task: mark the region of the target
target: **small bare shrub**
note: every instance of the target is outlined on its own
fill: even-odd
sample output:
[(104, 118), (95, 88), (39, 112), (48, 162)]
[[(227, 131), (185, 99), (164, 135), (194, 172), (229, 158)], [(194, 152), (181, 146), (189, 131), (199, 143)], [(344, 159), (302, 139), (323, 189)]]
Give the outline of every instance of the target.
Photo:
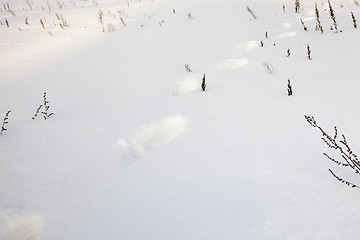
[[(356, 154), (352, 150), (347, 141), (346, 137), (342, 134), (339, 141), (338, 135), (338, 131), (336, 125), (334, 128), (334, 134), (335, 135), (331, 136), (322, 129), (317, 123), (313, 116), (309, 116), (305, 115), (305, 118), (309, 124), (313, 127), (317, 128), (321, 133), (323, 137), (321, 138), (328, 147), (333, 150), (337, 152), (341, 155), (341, 160), (337, 160), (326, 153), (322, 154), (331, 161), (338, 165), (338, 166), (347, 167), (353, 170), (356, 175), (360, 175), (360, 162)], [(343, 183), (353, 188), (360, 188), (359, 186), (341, 178), (337, 175), (330, 169), (329, 170), (332, 176), (342, 183)]]

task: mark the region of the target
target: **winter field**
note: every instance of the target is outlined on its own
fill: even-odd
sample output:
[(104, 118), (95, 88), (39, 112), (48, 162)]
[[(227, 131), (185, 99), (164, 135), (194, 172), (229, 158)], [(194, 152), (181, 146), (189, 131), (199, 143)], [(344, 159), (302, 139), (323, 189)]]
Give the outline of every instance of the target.
[[(295, 12), (295, 0), (94, 0), (1, 0), (0, 8), (0, 119), (3, 129), (0, 138), (0, 240), (99, 240), (202, 240), (357, 239), (360, 234), (360, 188), (360, 176), (351, 168), (337, 165), (334, 161), (345, 162), (341, 155), (355, 156), (343, 146), (345, 153), (341, 154), (338, 149), (328, 147), (321, 138), (323, 134), (307, 122), (303, 115), (314, 116), (319, 126), (332, 138), (337, 125), (339, 145), (345, 133), (348, 144), (355, 153), (360, 153), (359, 102), (360, 77), (359, 52), (360, 27), (355, 28), (351, 12), (356, 20), (360, 19), (359, 0), (332, 0), (331, 4), (337, 25), (336, 29), (327, 0), (318, 0), (317, 5), (323, 33), (317, 29), (315, 1), (300, 0), (299, 13)], [(353, 183), (348, 186), (334, 177), (328, 169), (340, 178)], [(206, 91), (201, 91), (202, 77), (206, 74)], [(288, 97), (288, 78), (294, 94)], [(333, 161), (322, 154), (327, 153)]]

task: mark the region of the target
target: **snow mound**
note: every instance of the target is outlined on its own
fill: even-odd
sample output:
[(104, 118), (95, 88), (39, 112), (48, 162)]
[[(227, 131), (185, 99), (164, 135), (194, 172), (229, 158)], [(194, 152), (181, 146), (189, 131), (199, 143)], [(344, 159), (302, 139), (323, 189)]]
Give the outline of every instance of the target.
[(187, 118), (180, 115), (175, 115), (168, 117), (157, 123), (153, 123), (142, 127), (132, 136), (126, 139), (121, 137), (118, 141), (118, 143), (124, 156), (129, 159), (133, 160), (141, 158), (147, 152), (153, 150), (159, 149), (167, 144), (181, 133), (187, 128), (188, 122)]
[(222, 71), (232, 70), (236, 69), (241, 68), (249, 64), (249, 59), (243, 58), (241, 59), (229, 59), (227, 60), (218, 67), (217, 70)]
[(193, 75), (189, 76), (184, 79), (180, 81), (176, 82), (175, 86), (173, 90), (173, 94), (176, 95), (183, 95), (191, 92), (197, 89), (200, 89), (201, 82), (200, 81), (202, 77), (197, 77), (196, 75), (192, 74)]
[(239, 45), (238, 47), (241, 48), (246, 51), (249, 52), (253, 50), (258, 47), (260, 43), (258, 42), (260, 41), (246, 41), (246, 42)]
[(13, 240), (35, 240), (39, 239), (43, 231), (44, 222), (42, 217), (38, 215), (30, 215), (26, 216), (11, 210), (7, 209), (7, 210), (0, 211), (0, 239)]

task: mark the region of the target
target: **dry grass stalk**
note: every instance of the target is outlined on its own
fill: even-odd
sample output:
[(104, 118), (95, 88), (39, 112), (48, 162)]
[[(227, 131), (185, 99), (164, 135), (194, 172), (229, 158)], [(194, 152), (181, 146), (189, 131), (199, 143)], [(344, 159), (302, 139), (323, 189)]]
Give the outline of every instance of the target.
[(312, 60), (311, 56), (311, 52), (309, 44), (307, 44), (307, 56), (309, 60)]
[(354, 28), (357, 28), (357, 22), (353, 13), (354, 12), (351, 12), (352, 20), (353, 20), (353, 24)]
[(40, 22), (43, 29), (45, 29), (45, 26), (43, 21), (42, 20), (41, 18), (40, 21)]
[(323, 28), (320, 21), (320, 16), (319, 11), (317, 5), (317, 3), (315, 3), (315, 8), (316, 22), (316, 26), (315, 30), (320, 30), (322, 34), (324, 32), (323, 29)]
[(330, 0), (328, 0), (329, 10), (330, 15), (332, 20), (333, 20), (334, 28), (336, 31), (336, 33), (338, 33), (338, 29), (336, 20), (333, 8), (330, 2)]
[(301, 17), (300, 20), (300, 21), (303, 27), (304, 31), (307, 31), (307, 27), (305, 25)]
[(192, 72), (192, 71), (189, 65), (187, 64), (185, 64), (185, 68), (187, 72)]
[(124, 26), (126, 27), (126, 25), (122, 17), (120, 17), (120, 19)]
[(257, 18), (255, 14), (249, 7), (248, 5), (247, 8), (248, 12), (252, 15), (254, 19), (258, 19)]
[(201, 87), (203, 92), (204, 91), (205, 91), (206, 86), (207, 86), (205, 82), (205, 73), (203, 76)]
[(266, 69), (268, 73), (272, 74), (273, 72), (273, 66), (270, 64), (266, 62), (263, 62), (263, 64)]
[(3, 131), (7, 131), (7, 129), (5, 127), (6, 124), (8, 124), (9, 115), (11, 111), (10, 109), (9, 112), (8, 110), (3, 121), (2, 127), (1, 128), (0, 135), (2, 135)]
[(295, 13), (299, 13), (300, 9), (300, 4), (299, 0), (295, 0)]
[(287, 89), (288, 95), (288, 96), (292, 96), (293, 94), (292, 85), (291, 87), (290, 79), (288, 79)]

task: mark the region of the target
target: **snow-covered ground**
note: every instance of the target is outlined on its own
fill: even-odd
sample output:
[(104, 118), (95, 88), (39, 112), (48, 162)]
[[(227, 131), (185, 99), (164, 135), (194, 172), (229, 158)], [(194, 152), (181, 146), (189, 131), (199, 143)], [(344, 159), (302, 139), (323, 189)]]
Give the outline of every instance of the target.
[[(300, 0), (300, 13), (295, 13), (293, 0), (181, 0), (84, 1), (76, 0), (1, 0), (0, 7), (0, 122), (11, 109), (6, 129), (0, 137), (0, 240), (47, 239), (57, 240), (70, 239), (83, 240), (100, 239), (153, 240), (324, 239), (356, 239), (359, 235), (360, 191), (340, 183), (328, 172), (329, 168), (349, 181), (360, 184), (360, 179), (352, 171), (341, 168), (323, 156), (322, 152), (333, 153), (320, 139), (322, 134), (306, 122), (304, 115), (313, 115), (319, 124), (331, 135), (335, 124), (356, 153), (360, 152), (359, 110), (356, 105), (360, 100), (359, 35), (359, 28), (354, 29), (350, 11), (360, 20), (360, 8), (355, 0), (332, 0), (339, 31), (330, 30), (332, 22), (327, 1), (317, 1), (324, 32), (316, 31), (315, 2)], [(41, 114), (32, 119), (43, 99), (45, 91), (51, 115), (46, 121)], [(294, 94), (287, 97), (287, 80), (290, 79)], [(205, 73), (207, 90), (203, 93), (200, 86)], [(311, 50), (311, 61), (307, 57), (307, 44)], [(300, 17), (309, 30), (304, 31)], [(256, 19), (248, 12), (247, 7), (254, 12)], [(185, 63), (193, 72), (186, 72)]]

